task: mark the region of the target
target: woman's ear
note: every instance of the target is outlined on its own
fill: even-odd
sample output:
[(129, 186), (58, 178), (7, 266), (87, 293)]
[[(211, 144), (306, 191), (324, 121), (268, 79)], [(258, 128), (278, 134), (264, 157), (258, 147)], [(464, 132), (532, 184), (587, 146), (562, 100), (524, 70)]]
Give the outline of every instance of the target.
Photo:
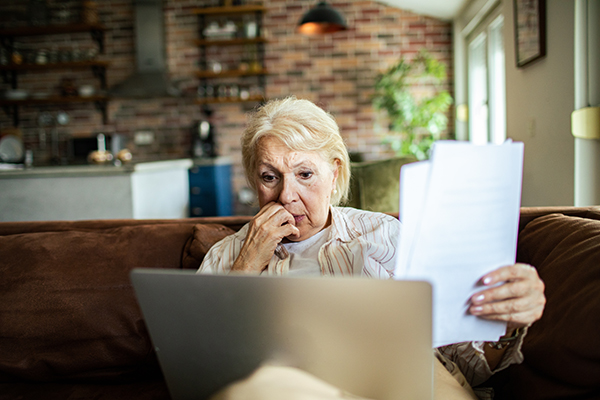
[(340, 160), (336, 158), (333, 163), (333, 188), (335, 189), (337, 179), (339, 174), (339, 170), (341, 165), (341, 161)]

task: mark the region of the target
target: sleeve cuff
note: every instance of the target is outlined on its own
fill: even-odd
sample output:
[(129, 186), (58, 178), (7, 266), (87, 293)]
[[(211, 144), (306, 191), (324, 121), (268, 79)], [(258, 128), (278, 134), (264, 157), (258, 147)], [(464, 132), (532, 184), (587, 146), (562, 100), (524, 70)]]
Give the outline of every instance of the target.
[[(520, 329), (515, 341), (513, 344), (507, 347), (501, 361), (493, 371), (490, 370), (492, 374), (505, 369), (512, 364), (519, 364), (523, 362), (524, 358), (522, 351), (523, 342), (528, 330), (528, 326), (524, 328)], [(484, 345), (488, 342), (479, 341), (472, 342), (474, 348), (485, 360), (484, 353)], [(486, 365), (489, 371), (489, 368), (486, 360)]]

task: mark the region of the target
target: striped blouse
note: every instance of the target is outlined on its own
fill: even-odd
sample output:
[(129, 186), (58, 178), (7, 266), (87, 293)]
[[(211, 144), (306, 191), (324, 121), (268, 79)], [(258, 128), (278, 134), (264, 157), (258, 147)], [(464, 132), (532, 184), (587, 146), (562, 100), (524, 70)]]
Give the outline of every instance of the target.
[[(343, 207), (331, 207), (332, 223), (328, 238), (318, 253), (318, 260), (323, 276), (364, 276), (379, 279), (390, 279), (393, 275), (401, 223), (395, 218), (386, 214)], [(502, 361), (496, 371), (491, 371), (483, 354), (483, 342), (453, 344), (439, 349), (435, 352), (450, 372), (456, 376), (460, 370), (470, 385), (478, 385), (488, 379), (493, 373), (505, 368), (510, 364), (522, 362), (523, 356), (520, 350), (523, 338), (522, 334), (516, 344), (507, 349)], [(197, 273), (218, 274), (228, 274), (240, 251), (249, 228), (249, 223), (234, 234), (227, 237), (213, 246), (206, 255)], [(274, 255), (264, 273), (279, 275), (286, 274), (289, 269), (289, 257), (282, 259)], [(482, 393), (482, 397), (488, 397)]]

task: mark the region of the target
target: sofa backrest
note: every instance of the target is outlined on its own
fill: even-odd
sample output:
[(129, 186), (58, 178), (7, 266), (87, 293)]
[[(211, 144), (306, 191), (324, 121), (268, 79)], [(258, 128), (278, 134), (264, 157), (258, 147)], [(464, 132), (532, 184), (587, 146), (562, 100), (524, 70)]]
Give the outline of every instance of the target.
[(351, 175), (349, 199), (345, 206), (357, 208), (372, 211), (390, 213), (398, 213), (399, 209), (399, 183), (401, 167), (406, 164), (417, 161), (413, 156), (405, 156), (373, 161), (357, 162), (351, 163)]
[(547, 301), (543, 317), (530, 327), (522, 348), (525, 359), (521, 365), (513, 365), (493, 378), (496, 394), (495, 399), (585, 399), (600, 398), (600, 207), (579, 208), (549, 207), (521, 209), (521, 229), (519, 234), (517, 260), (535, 266), (544, 283)]
[(130, 271), (135, 267), (158, 268), (198, 268), (206, 251), (213, 243), (230, 234), (249, 218), (232, 217), (150, 221), (138, 220), (0, 223), (0, 382), (20, 378), (45, 381), (81, 379), (120, 379), (125, 376), (147, 374), (148, 369), (158, 370), (154, 354), (129, 278)]
[(204, 217), (180, 219), (126, 219), (104, 220), (51, 221), (35, 221), (13, 222), (0, 222), (0, 236), (39, 232), (57, 232), (77, 230), (84, 230), (89, 231), (124, 227), (128, 226), (176, 224), (180, 225), (193, 226), (197, 224), (220, 224), (228, 227), (236, 231), (249, 221), (253, 217), (249, 216), (231, 216), (229, 217)]

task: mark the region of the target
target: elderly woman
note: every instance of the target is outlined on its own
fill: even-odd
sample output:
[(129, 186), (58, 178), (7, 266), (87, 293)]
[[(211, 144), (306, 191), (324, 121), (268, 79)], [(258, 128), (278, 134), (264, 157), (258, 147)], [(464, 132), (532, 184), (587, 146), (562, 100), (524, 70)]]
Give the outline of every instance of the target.
[[(268, 102), (253, 114), (242, 137), (243, 164), (248, 182), (257, 193), (260, 210), (250, 223), (212, 247), (200, 267), (199, 272), (221, 274), (236, 273), (308, 276), (363, 276), (389, 280), (393, 275), (400, 225), (397, 219), (389, 215), (336, 206), (347, 199), (350, 175), (349, 157), (338, 127), (333, 117), (309, 101), (290, 98)], [(481, 279), (487, 288), (471, 297), (470, 313), (483, 318), (508, 322), (506, 337), (499, 343), (461, 343), (436, 350), (437, 358), (456, 379), (465, 389), (465, 398), (474, 397), (469, 385), (481, 384), (495, 372), (523, 359), (520, 349), (526, 328), (541, 317), (545, 302), (544, 287), (534, 268), (520, 264), (498, 268)]]

